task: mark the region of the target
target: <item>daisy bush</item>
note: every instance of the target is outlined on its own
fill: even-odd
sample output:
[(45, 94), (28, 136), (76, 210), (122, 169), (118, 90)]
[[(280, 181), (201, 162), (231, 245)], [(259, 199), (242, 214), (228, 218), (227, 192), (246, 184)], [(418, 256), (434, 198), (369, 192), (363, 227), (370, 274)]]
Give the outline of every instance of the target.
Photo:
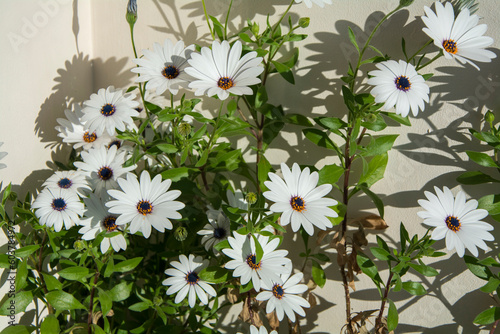
[[(328, 279), (340, 281), (338, 293), (345, 296), (345, 323), (331, 325), (332, 333), (388, 333), (396, 330), (400, 318), (393, 294), (403, 290), (415, 297), (427, 293), (422, 278), (440, 275), (428, 259), (447, 255), (464, 263), (478, 277), (488, 282), (480, 290), (493, 294), (500, 286), (498, 258), (478, 259), (494, 245), (493, 220), (500, 221), (498, 194), (488, 194), (477, 200), (451, 185), (433, 185), (414, 206), (422, 206), (410, 224), (421, 224), (421, 235), (410, 235), (403, 222), (399, 223), (399, 240), (388, 240), (384, 234), (369, 234), (395, 225), (384, 222), (385, 204), (371, 187), (383, 178), (397, 134), (388, 134), (394, 126), (411, 126), (412, 118), (421, 117), (432, 104), (429, 65), (441, 57), (475, 69), (495, 58), (486, 24), (480, 23), (475, 1), (437, 2), (421, 9), (422, 35), (431, 39), (419, 45), (408, 45), (402, 37), (400, 59), (387, 54), (372, 41), (374, 36), (395, 13), (413, 4), (413, 0), (401, 0), (395, 9), (384, 15), (368, 36), (357, 36), (350, 27), (343, 33), (355, 52), (336, 89), (345, 105), (343, 117), (285, 110), (272, 96), (272, 84), (294, 83), (299, 50), (295, 43), (306, 39), (310, 18), (290, 15), (291, 7), (304, 14), (313, 6), (328, 8), (332, 0), (290, 0), (285, 12), (270, 13), (264, 25), (248, 20), (239, 30), (230, 23), (233, 1), (228, 1), (225, 13), (208, 13), (204, 0), (198, 2), (209, 33), (198, 40), (173, 40), (170, 35), (137, 53), (134, 27), (140, 18), (136, 1), (129, 0), (126, 17), (131, 33), (133, 80), (128, 87), (101, 87), (71, 110), (60, 110), (55, 129), (61, 142), (71, 153), (35, 191), (21, 200), (9, 184), (3, 191), (0, 214), (3, 224), (28, 226), (26, 233), (13, 233), (20, 246), (13, 261), (7, 256), (0, 258), (3, 268), (16, 267), (16, 313), (22, 313), (33, 299), (38, 304), (36, 321), (31, 326), (15, 325), (16, 333), (130, 333), (283, 333), (301, 333), (301, 324), (315, 322), (308, 317)], [(299, 128), (303, 139), (336, 162), (323, 164), (308, 159), (275, 163), (268, 149), (276, 145), (274, 141), (287, 126)], [(484, 116), (489, 129), (469, 129), (472, 136), (491, 147), (492, 153), (466, 151), (469, 159), (485, 168), (499, 169), (500, 129), (491, 110)], [(372, 281), (381, 301), (378, 310), (354, 309), (352, 294), (359, 280)], [(457, 183), (468, 185), (500, 182), (495, 175), (473, 170), (458, 176)], [(488, 325), (500, 321), (500, 309), (495, 307), (478, 313), (475, 324)], [(367, 218), (352, 213), (352, 201), (359, 195), (373, 210)], [(238, 321), (222, 330), (221, 316), (232, 310), (239, 313)], [(8, 315), (9, 297), (0, 303), (0, 314)], [(236, 144), (242, 137), (249, 143), (246, 149)]]

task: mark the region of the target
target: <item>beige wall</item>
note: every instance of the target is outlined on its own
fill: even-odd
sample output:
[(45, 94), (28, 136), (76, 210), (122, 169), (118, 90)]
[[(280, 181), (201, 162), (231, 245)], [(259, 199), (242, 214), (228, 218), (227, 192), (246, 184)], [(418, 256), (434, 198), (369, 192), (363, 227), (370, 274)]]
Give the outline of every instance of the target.
[[(0, 110), (0, 142), (6, 142), (0, 149), (9, 153), (2, 161), (9, 167), (0, 171), (0, 179), (7, 183), (12, 182), (19, 193), (32, 192), (52, 173), (52, 159), (64, 160), (69, 150), (60, 147), (54, 128), (57, 117), (62, 117), (65, 106), (86, 100), (92, 92), (112, 84), (118, 87), (126, 87), (134, 77), (129, 71), (133, 64), (127, 23), (124, 18), (126, 0), (86, 1), (51, 0), (29, 1), (2, 1), (0, 5), (0, 61), (3, 77), (0, 83), (0, 92), (3, 106)], [(386, 205), (386, 219), (390, 226), (383, 236), (391, 242), (398, 238), (400, 221), (404, 221), (410, 233), (425, 233), (417, 214), (417, 200), (424, 197), (423, 191), (445, 186), (459, 190), (455, 179), (463, 168), (476, 168), (462, 152), (467, 149), (478, 149), (478, 144), (469, 137), (466, 127), (479, 127), (481, 119), (478, 109), (499, 109), (499, 68), (497, 60), (490, 64), (480, 64), (481, 71), (442, 60), (435, 63), (436, 77), (432, 80), (431, 101), (422, 115), (412, 119), (413, 126), (387, 128), (385, 133), (401, 133), (391, 154), (386, 177), (372, 189), (381, 195)], [(278, 77), (272, 78), (269, 84), (272, 103), (284, 105), (285, 111), (307, 115), (344, 115), (339, 78), (347, 70), (347, 58), (354, 58), (347, 36), (347, 26), (351, 27), (363, 42), (382, 14), (398, 5), (396, 0), (333, 0), (334, 6), (306, 8), (303, 4), (292, 7), (292, 19), (297, 19), (298, 15), (312, 17), (307, 40), (295, 43), (301, 50), (296, 76), (297, 83), (294, 87)], [(392, 296), (401, 311), (399, 332), (452, 333), (475, 333), (479, 330), (471, 324), (475, 315), (488, 306), (491, 301), (487, 295), (474, 290), (483, 284), (466, 271), (466, 267), (455, 254), (434, 264), (441, 273), (436, 279), (422, 279), (430, 294), (422, 297), (413, 297), (403, 292)], [(136, 27), (136, 43), (138, 50), (151, 47), (154, 42), (162, 42), (166, 38), (208, 46), (210, 39), (199, 0), (139, 0), (139, 17)], [(338, 332), (344, 321), (344, 302), (339, 274), (335, 264), (325, 266), (329, 280), (324, 289), (315, 291), (319, 296), (319, 304), (301, 322), (305, 332), (325, 333)], [(395, 15), (373, 41), (376, 46), (396, 58), (401, 56), (400, 41), (402, 33), (412, 51), (412, 41), (421, 42), (426, 40), (419, 17), (423, 14), (423, 6), (433, 4), (428, 0), (417, 0), (410, 8)], [(301, 137), (301, 128), (289, 127), (269, 150), (272, 163), (286, 162), (315, 163), (319, 167), (333, 160)], [(235, 0), (231, 19), (231, 28), (242, 28), (247, 18), (255, 19), (264, 27), (266, 13), (277, 15), (285, 10), (288, 0)], [(493, 50), (498, 53), (500, 28), (497, 22), (499, 10), (496, 0), (482, 0), (479, 14), (489, 26), (487, 34), (495, 39)], [(377, 308), (377, 295), (365, 276), (360, 276), (353, 304), (353, 311)], [(350, 217), (358, 217), (373, 211), (371, 202), (364, 197), (354, 199)], [(206, 0), (209, 14), (221, 17), (229, 0)], [(495, 191), (490, 187), (466, 187), (469, 196), (476, 198)], [(235, 322), (236, 311), (223, 316), (223, 322), (228, 325)], [(296, 250), (290, 252), (297, 266), (302, 265)], [(203, 102), (204, 112), (210, 113), (211, 103)], [(436, 244), (444, 249), (444, 241)]]

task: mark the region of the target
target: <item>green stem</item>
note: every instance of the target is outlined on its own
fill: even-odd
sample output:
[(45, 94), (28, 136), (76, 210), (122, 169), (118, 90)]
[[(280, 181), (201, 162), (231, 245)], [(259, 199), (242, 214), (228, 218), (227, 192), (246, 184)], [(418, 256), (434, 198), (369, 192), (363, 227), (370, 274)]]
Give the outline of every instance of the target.
[(224, 39), (227, 40), (227, 28), (228, 22), (230, 11), (232, 7), (233, 0), (230, 1), (230, 2), (226, 16), (224, 28)]
[(429, 65), (438, 59), (442, 56), (444, 55), (442, 50), (440, 50), (440, 52), (433, 58), (424, 64), (423, 65), (419, 65), (416, 69), (417, 72), (423, 68)]
[(405, 61), (408, 63), (413, 59), (423, 50), (429, 45), (433, 42), (433, 39), (431, 39), (428, 41), (418, 50), (409, 58)]
[(205, 0), (202, 0), (202, 2), (204, 13), (207, 23), (209, 30), (211, 34), (212, 40), (215, 40), (215, 37), (214, 32), (210, 24), (210, 21), (206, 8)]

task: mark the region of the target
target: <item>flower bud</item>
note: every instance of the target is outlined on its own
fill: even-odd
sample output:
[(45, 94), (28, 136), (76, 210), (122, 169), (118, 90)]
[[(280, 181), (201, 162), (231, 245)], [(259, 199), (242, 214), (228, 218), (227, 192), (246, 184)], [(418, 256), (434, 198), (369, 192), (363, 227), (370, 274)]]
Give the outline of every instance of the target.
[(415, 1), (413, 0), (400, 0), (400, 2), (399, 7), (401, 8), (409, 6)]
[(259, 26), (258, 24), (254, 22), (251, 28), (251, 30), (254, 36), (258, 36), (259, 32), (260, 28), (259, 30)]
[(191, 133), (192, 129), (191, 125), (189, 123), (185, 122), (181, 122), (178, 126), (178, 133), (182, 136), (186, 137), (187, 136)]
[(161, 306), (159, 305), (163, 304), (163, 299), (161, 297), (157, 296), (156, 295), (153, 299), (153, 304), (156, 306)]
[(371, 123), (375, 122), (377, 118), (375, 114), (368, 114), (367, 116), (366, 114), (365, 120), (370, 123)]
[(246, 195), (245, 199), (250, 205), (255, 204), (257, 201), (257, 195), (255, 193), (251, 192), (250, 192)]
[(309, 26), (310, 22), (310, 18), (308, 17), (304, 17), (299, 19), (299, 25), (301, 28), (305, 28)]
[(178, 226), (174, 233), (174, 235), (175, 239), (182, 242), (182, 241), (186, 240), (187, 236), (188, 236), (188, 232), (186, 228), (182, 226)]
[(491, 127), (493, 122), (495, 118), (495, 117), (493, 113), (494, 112), (488, 111), (485, 115), (485, 121), (489, 123), (490, 125)]
[(186, 108), (187, 108), (191, 107), (192, 103), (192, 101), (190, 100), (184, 100), (182, 104), (183, 107)]
[(126, 19), (129, 24), (129, 25), (133, 26), (135, 23), (137, 19), (137, 0), (129, 0), (127, 6), (127, 8)]
[(75, 241), (73, 246), (75, 250), (80, 251), (84, 250), (86, 247), (85, 242), (81, 240), (77, 240)]

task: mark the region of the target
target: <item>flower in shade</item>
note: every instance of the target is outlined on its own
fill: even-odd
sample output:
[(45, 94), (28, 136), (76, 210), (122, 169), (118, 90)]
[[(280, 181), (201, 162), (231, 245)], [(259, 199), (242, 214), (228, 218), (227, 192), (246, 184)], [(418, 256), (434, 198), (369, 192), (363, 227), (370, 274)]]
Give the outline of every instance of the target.
[(44, 182), (43, 186), (50, 188), (61, 189), (64, 191), (72, 191), (77, 193), (81, 197), (85, 196), (82, 190), (90, 190), (85, 174), (80, 171), (71, 170), (67, 171), (57, 171), (50, 177)]
[(291, 262), (286, 256), (289, 252), (285, 250), (276, 250), (280, 242), (278, 238), (271, 239), (267, 236), (257, 235), (257, 240), (263, 251), (262, 258), (257, 263), (257, 255), (255, 241), (251, 234), (243, 235), (233, 231), (233, 237), (229, 237), (228, 240), (231, 248), (222, 249), (223, 253), (233, 259), (224, 264), (227, 269), (233, 270), (233, 277), (240, 277), (241, 284), (245, 285), (251, 281), (255, 290), (259, 292), (261, 285), (261, 280), (270, 286), (275, 282), (282, 283), (281, 279), (279, 275), (287, 272), (290, 270), (285, 266)]
[(173, 94), (177, 94), (180, 87), (187, 87), (189, 76), (185, 73), (184, 68), (188, 65), (187, 61), (194, 50), (194, 45), (190, 45), (184, 48), (184, 41), (178, 41), (175, 45), (167, 38), (162, 46), (158, 43), (153, 44), (154, 51), (146, 50), (142, 50), (145, 57), (132, 60), (139, 66), (130, 70), (141, 75), (134, 81), (139, 82), (146, 82), (146, 89), (156, 89), (156, 94), (159, 95), (163, 93), (167, 90)]
[(478, 25), (479, 17), (476, 15), (471, 15), (468, 8), (463, 8), (455, 19), (454, 10), (452, 4), (448, 1), (444, 5), (436, 0), (435, 5), (436, 12), (425, 6), (424, 9), (426, 16), (422, 16), (423, 21), (426, 26), (423, 30), (427, 35), (433, 39), (436, 46), (443, 50), (445, 58), (450, 59), (454, 58), (463, 64), (468, 63), (479, 70), (479, 67), (472, 61), (485, 62), (491, 62), (491, 59), (496, 58), (496, 54), (494, 52), (484, 49), (494, 43), (492, 37), (483, 36), (487, 29), (487, 24), (482, 24)]
[[(267, 329), (263, 326), (262, 326), (258, 328), (253, 325), (250, 325), (250, 334), (269, 334), (268, 333)], [(274, 330), (269, 333), (270, 334), (277, 334), (279, 333), (275, 330)], [(240, 332), (236, 333), (239, 334), (243, 334)]]
[(378, 69), (367, 73), (372, 77), (368, 79), (367, 83), (375, 86), (370, 92), (375, 98), (375, 103), (384, 103), (383, 109), (388, 110), (395, 107), (396, 114), (406, 117), (409, 113), (411, 108), (413, 116), (417, 116), (419, 110), (424, 110), (425, 106), (425, 102), (429, 102), (429, 88), (425, 82), (424, 78), (417, 73), (414, 66), (401, 60), (398, 61), (390, 60), (375, 64)]
[(137, 116), (138, 112), (134, 109), (140, 104), (136, 101), (134, 101), (135, 95), (130, 93), (124, 95), (122, 90), (115, 90), (113, 86), (106, 88), (100, 88), (97, 94), (90, 95), (90, 99), (84, 102), (82, 122), (85, 122), (85, 127), (91, 134), (95, 132), (98, 137), (106, 131), (111, 136), (116, 135), (116, 130), (125, 131), (127, 127), (131, 129), (137, 129), (133, 121), (132, 116)]
[(284, 284), (274, 283), (273, 285), (269, 286), (263, 282), (262, 287), (264, 291), (261, 291), (256, 297), (257, 300), (262, 301), (267, 301), (266, 313), (271, 313), (274, 309), (280, 322), (284, 317), (285, 313), (290, 321), (295, 322), (295, 313), (305, 317), (304, 307), (310, 308), (309, 302), (299, 295), (309, 290), (306, 284), (299, 284), (303, 277), (303, 273), (297, 273), (290, 277), (290, 273), (281, 274), (281, 278)]
[(59, 188), (56, 189), (44, 188), (37, 197), (32, 206), (32, 208), (36, 209), (35, 214), (39, 219), (40, 225), (45, 225), (49, 227), (53, 226), (55, 231), (60, 232), (64, 224), (65, 229), (69, 229), (80, 221), (80, 218), (83, 214), (84, 210), (84, 206), (76, 192), (69, 192)]
[(87, 152), (83, 150), (81, 154), (83, 161), (74, 162), (74, 165), (80, 170), (86, 173), (87, 178), (92, 188), (98, 193), (105, 189), (112, 189), (117, 187), (117, 179), (127, 172), (134, 170), (136, 166), (123, 167), (126, 152), (121, 150), (119, 152), (116, 146), (111, 146), (109, 149), (102, 147), (98, 149), (92, 149)]
[(332, 4), (332, 1), (330, 0), (295, 0), (295, 3), (300, 3), (304, 2), (307, 7), (310, 8), (312, 7), (313, 3), (317, 5), (322, 8), (324, 8), (324, 5), (327, 4)]
[(464, 192), (460, 191), (455, 198), (449, 188), (445, 187), (441, 190), (434, 186), (436, 195), (427, 191), (424, 193), (428, 200), (418, 200), (421, 207), (426, 210), (417, 213), (419, 217), (424, 219), (423, 223), (434, 228), (431, 237), (434, 240), (440, 240), (445, 238), (447, 250), (456, 249), (457, 254), (462, 258), (466, 247), (474, 256), (478, 255), (477, 247), (486, 250), (488, 245), (483, 241), (494, 241), (494, 236), (488, 232), (494, 229), (491, 225), (480, 220), (487, 216), (488, 212), (483, 209), (477, 209), (478, 205), (477, 201), (473, 199), (467, 201)]
[(223, 211), (219, 210), (214, 210), (212, 209), (207, 211), (207, 216), (209, 223), (204, 226), (203, 229), (197, 232), (198, 235), (202, 235), (201, 243), (204, 244), (207, 251), (220, 242), (227, 239), (230, 234), (230, 222), (229, 218), (225, 215)]
[(310, 173), (310, 169), (306, 167), (302, 172), (298, 164), (294, 163), (291, 171), (288, 166), (282, 163), (281, 168), (284, 180), (272, 172), (268, 174), (271, 181), (265, 181), (265, 186), (270, 190), (263, 193), (263, 196), (275, 203), (269, 209), (274, 212), (282, 212), (281, 219), (281, 224), (285, 226), (291, 223), (292, 229), (295, 233), (302, 226), (309, 235), (313, 235), (314, 232), (313, 225), (323, 230), (333, 226), (331, 222), (327, 217), (338, 217), (338, 214), (329, 207), (336, 205), (338, 202), (332, 199), (322, 197), (330, 192), (332, 188), (332, 184), (324, 184), (317, 187), (319, 176), (317, 172)]
[(84, 214), (85, 217), (90, 218), (84, 220), (82, 219), (79, 225), (83, 226), (79, 231), (82, 235), (82, 240), (93, 240), (100, 233), (104, 231), (107, 233), (101, 242), (100, 247), (101, 253), (106, 253), (111, 246), (116, 253), (121, 249), (126, 250), (127, 246), (126, 240), (122, 233), (116, 233), (112, 236), (108, 235), (114, 232), (121, 232), (117, 224), (116, 223), (117, 215), (110, 214), (104, 203), (109, 200), (109, 196), (104, 192), (98, 195), (94, 193), (87, 198), (84, 199), (86, 210)]
[(189, 83), (189, 87), (195, 89), (195, 95), (197, 96), (205, 94), (209, 96), (217, 95), (222, 100), (228, 99), (230, 93), (237, 95), (250, 95), (254, 93), (249, 86), (257, 84), (261, 82), (259, 75), (263, 72), (264, 68), (260, 65), (262, 61), (262, 57), (257, 57), (257, 53), (254, 51), (247, 53), (241, 57), (242, 49), (242, 45), (240, 41), (236, 41), (231, 48), (228, 41), (224, 41), (221, 43), (214, 41), (212, 45), (212, 49), (204, 46), (201, 50), (201, 54), (193, 53), (188, 61), (191, 67), (186, 67), (185, 71), (195, 79)]
[[(7, 152), (0, 152), (0, 160), (4, 158), (7, 154)], [(0, 163), (0, 169), (6, 168), (7, 167), (6, 164)], [(0, 148), (3, 144), (3, 142), (0, 142)]]
[(90, 132), (85, 128), (85, 124), (82, 120), (83, 114), (79, 105), (74, 105), (74, 112), (67, 110), (64, 111), (66, 118), (58, 118), (57, 121), (59, 125), (55, 127), (58, 132), (58, 136), (61, 137), (64, 143), (72, 144), (74, 149), (82, 148), (86, 150), (93, 148), (98, 148), (107, 145), (113, 139), (105, 133), (99, 136), (94, 132)]
[(175, 303), (179, 303), (188, 296), (188, 303), (191, 308), (195, 306), (196, 298), (197, 296), (203, 305), (209, 304), (207, 294), (213, 297), (217, 296), (215, 289), (207, 282), (199, 278), (200, 271), (207, 267), (209, 262), (208, 260), (204, 260), (199, 256), (195, 256), (190, 253), (189, 258), (184, 255), (179, 255), (179, 261), (174, 261), (170, 263), (174, 268), (166, 269), (165, 274), (171, 276), (163, 281), (163, 285), (169, 286), (167, 292), (167, 296), (176, 293)]
[(178, 190), (167, 191), (172, 183), (170, 179), (163, 181), (161, 175), (156, 175), (152, 180), (149, 174), (146, 170), (142, 172), (139, 180), (131, 173), (127, 174), (126, 179), (121, 178), (117, 180), (121, 190), (108, 190), (108, 194), (115, 199), (106, 203), (110, 213), (119, 215), (116, 221), (117, 226), (130, 223), (130, 233), (142, 232), (144, 238), (149, 238), (151, 231), (151, 226), (163, 233), (165, 229), (171, 230), (173, 226), (170, 219), (181, 219), (181, 214), (176, 211), (184, 208), (184, 204), (174, 200), (180, 196), (181, 192)]

